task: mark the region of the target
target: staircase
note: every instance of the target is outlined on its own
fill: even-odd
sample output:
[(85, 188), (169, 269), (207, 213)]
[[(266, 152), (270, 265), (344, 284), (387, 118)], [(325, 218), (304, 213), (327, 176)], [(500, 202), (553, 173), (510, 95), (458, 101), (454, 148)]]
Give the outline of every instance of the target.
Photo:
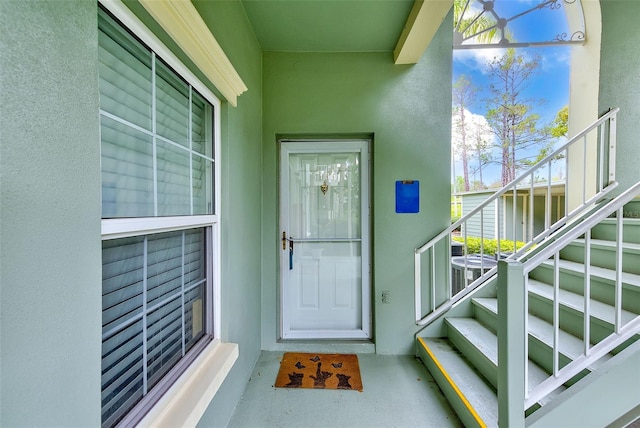
[[(537, 410), (560, 398), (565, 399), (586, 386), (580, 381), (591, 372), (606, 371), (616, 358), (628, 358), (632, 350), (640, 361), (640, 342), (630, 347), (640, 336), (640, 218), (622, 218), (623, 213), (633, 210), (614, 206), (617, 217), (575, 223), (551, 250), (540, 249), (527, 259), (512, 263), (520, 271), (520, 282), (510, 283), (500, 277), (507, 269), (508, 261), (480, 291), (468, 295), (466, 302), (448, 311), (417, 335), (417, 353), (433, 376), (465, 426), (498, 426), (498, 418), (505, 421), (501, 426), (530, 424)], [(527, 334), (527, 340), (511, 342), (499, 348), (497, 331), (506, 332), (510, 338), (520, 322)], [(498, 297), (500, 286), (516, 290), (515, 300), (501, 306), (510, 316), (498, 317)], [(498, 354), (516, 358), (503, 371), (501, 384), (498, 360)], [(515, 419), (507, 419), (507, 410), (499, 410), (502, 405), (515, 407)], [(510, 390), (499, 398), (499, 384)], [(640, 182), (637, 187), (625, 201), (631, 200), (640, 190)], [(523, 401), (518, 402), (518, 394), (511, 394), (521, 388)], [(519, 284), (527, 295), (516, 295)], [(597, 210), (602, 218), (611, 214), (603, 212), (604, 208)], [(640, 372), (628, 374), (640, 381)], [(521, 362), (516, 361), (518, 353), (523, 353)], [(630, 207), (640, 202), (624, 202)], [(522, 373), (523, 382), (519, 383), (518, 373)]]

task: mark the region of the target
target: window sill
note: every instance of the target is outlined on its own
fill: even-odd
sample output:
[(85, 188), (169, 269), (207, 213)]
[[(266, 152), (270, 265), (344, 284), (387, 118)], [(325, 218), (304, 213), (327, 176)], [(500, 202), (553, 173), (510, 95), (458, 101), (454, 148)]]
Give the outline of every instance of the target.
[(137, 426), (142, 427), (151, 427), (166, 426), (195, 427), (230, 371), (239, 355), (238, 345), (234, 343), (222, 343), (218, 341), (214, 341), (205, 348), (189, 367), (145, 416)]

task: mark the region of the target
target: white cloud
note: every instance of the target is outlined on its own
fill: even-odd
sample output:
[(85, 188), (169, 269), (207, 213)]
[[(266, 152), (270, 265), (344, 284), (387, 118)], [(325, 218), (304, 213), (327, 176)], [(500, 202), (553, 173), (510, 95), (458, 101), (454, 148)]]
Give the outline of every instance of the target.
[[(516, 50), (517, 55), (522, 55), (525, 59), (529, 60), (533, 59), (536, 55), (540, 55), (540, 66), (542, 70), (546, 72), (565, 67), (570, 66), (571, 58), (571, 50), (566, 46), (550, 46), (552, 47), (528, 49), (526, 48)], [(473, 71), (478, 71), (483, 74), (487, 75), (489, 71), (487, 64), (496, 58), (502, 57), (506, 53), (506, 48), (484, 48), (480, 49), (466, 49), (454, 50), (453, 55), (453, 61), (465, 66)]]
[[(485, 116), (471, 112), (465, 108), (464, 110), (465, 116), (465, 129), (468, 140), (467, 141), (467, 145), (474, 145), (477, 138), (479, 137), (489, 145), (492, 145), (494, 138), (494, 134), (493, 134)], [(461, 136), (456, 121), (455, 115), (452, 119), (452, 145), (457, 149), (461, 144)]]
[(483, 48), (481, 49), (466, 49), (454, 50), (453, 55), (454, 62), (458, 61), (470, 69), (479, 71), (483, 74), (487, 74), (488, 70), (487, 63), (495, 58), (500, 57), (507, 51), (503, 48)]

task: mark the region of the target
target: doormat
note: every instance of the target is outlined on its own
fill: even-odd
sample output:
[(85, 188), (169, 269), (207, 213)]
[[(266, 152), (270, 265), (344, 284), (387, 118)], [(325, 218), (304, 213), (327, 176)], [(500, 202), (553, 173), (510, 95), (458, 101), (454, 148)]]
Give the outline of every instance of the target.
[(286, 388), (331, 389), (363, 391), (357, 354), (324, 354), (302, 353), (292, 353), (286, 352), (283, 357), (278, 375), (274, 386)]

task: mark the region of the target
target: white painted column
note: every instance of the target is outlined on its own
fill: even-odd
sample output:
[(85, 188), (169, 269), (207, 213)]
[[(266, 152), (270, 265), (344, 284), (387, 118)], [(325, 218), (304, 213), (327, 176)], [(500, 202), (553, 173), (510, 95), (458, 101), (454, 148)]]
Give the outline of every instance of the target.
[(526, 352), (526, 325), (525, 282), (522, 263), (512, 260), (499, 260), (498, 267), (497, 292), (498, 296), (498, 324), (497, 328), (498, 338), (498, 423), (500, 427), (524, 427), (525, 382)]
[[(568, 130), (568, 136), (572, 137), (595, 121), (598, 117), (601, 34), (602, 29), (601, 12), (599, 0), (582, 0), (586, 31), (586, 43), (581, 46), (572, 47), (570, 81), (570, 96)], [(578, 144), (569, 151), (567, 163), (568, 196), (568, 212), (582, 203), (582, 187), (585, 182), (587, 187), (586, 199), (594, 195), (597, 181), (596, 175), (588, 171), (597, 171), (597, 166), (596, 134), (587, 140), (587, 165), (583, 166), (584, 152), (582, 144)], [(579, 19), (579, 17), (568, 14), (568, 21)]]

